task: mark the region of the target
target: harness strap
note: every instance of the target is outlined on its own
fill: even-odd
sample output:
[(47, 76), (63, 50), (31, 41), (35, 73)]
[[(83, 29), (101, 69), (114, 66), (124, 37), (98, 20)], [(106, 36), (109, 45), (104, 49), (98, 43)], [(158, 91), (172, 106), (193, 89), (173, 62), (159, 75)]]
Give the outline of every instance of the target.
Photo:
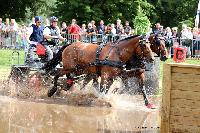
[(96, 69), (98, 75), (102, 74), (100, 72), (100, 70), (98, 66), (105, 66), (105, 65), (113, 67), (122, 68), (123, 68), (124, 65), (125, 64), (120, 61), (116, 61), (108, 60), (109, 56), (109, 53), (114, 49), (112, 48), (116, 48), (119, 55), (120, 50), (119, 52), (119, 48), (114, 45), (113, 44), (111, 48), (110, 48), (108, 53), (105, 59), (106, 60), (100, 60), (99, 57), (102, 50), (106, 45), (107, 44), (101, 43), (97, 49), (96, 54), (96, 60), (95, 62), (90, 64), (90, 66), (94, 65), (97, 66)]
[(101, 43), (97, 49), (96, 54), (96, 62), (100, 61), (99, 60), (100, 53), (102, 50), (106, 45), (105, 43)]

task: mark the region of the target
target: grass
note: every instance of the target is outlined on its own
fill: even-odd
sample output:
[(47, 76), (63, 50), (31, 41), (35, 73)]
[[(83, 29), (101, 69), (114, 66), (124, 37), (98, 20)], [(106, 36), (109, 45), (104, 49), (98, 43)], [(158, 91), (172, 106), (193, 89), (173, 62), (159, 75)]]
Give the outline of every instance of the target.
[[(14, 64), (18, 64), (23, 64), (24, 62), (24, 51), (20, 50), (12, 50), (4, 49), (0, 49), (0, 66), (4, 68), (4, 67), (8, 67)], [(19, 61), (19, 63), (18, 63), (18, 59)], [(19, 52), (19, 56), (18, 55)], [(17, 58), (19, 57), (19, 59)]]

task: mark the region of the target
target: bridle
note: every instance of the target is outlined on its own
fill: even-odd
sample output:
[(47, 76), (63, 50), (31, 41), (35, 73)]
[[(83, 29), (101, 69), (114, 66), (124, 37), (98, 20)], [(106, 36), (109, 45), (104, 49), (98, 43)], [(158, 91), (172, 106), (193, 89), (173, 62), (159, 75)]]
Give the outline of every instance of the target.
[(146, 55), (149, 53), (144, 51), (146, 50), (144, 50), (146, 46), (147, 43), (149, 43), (148, 39), (146, 39), (142, 37), (139, 41), (138, 45), (136, 47), (136, 51), (139, 46), (141, 50), (141, 55), (140, 53), (136, 53), (135, 55), (137, 59), (141, 60), (145, 60), (145, 55)]
[(162, 49), (161, 42), (162, 41), (166, 40), (162, 37), (158, 37), (156, 34), (154, 38), (153, 36), (153, 43), (152, 41), (151, 46), (155, 47), (155, 46), (152, 45), (156, 45), (157, 48), (158, 45), (158, 53), (156, 53), (158, 56), (159, 58), (161, 53), (165, 53), (166, 56), (166, 53), (164, 47), (162, 50), (161, 47)]

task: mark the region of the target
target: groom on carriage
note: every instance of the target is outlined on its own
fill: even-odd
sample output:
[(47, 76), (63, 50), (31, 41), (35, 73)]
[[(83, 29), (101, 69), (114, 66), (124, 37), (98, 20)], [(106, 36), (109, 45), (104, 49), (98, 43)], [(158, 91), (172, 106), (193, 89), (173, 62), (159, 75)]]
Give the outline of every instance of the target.
[(43, 30), (44, 39), (43, 44), (46, 50), (47, 54), (47, 61), (50, 61), (53, 57), (53, 52), (49, 46), (49, 45), (53, 45), (54, 46), (58, 44), (60, 40), (61, 41), (65, 41), (66, 39), (67, 38), (63, 38), (60, 33), (59, 27), (57, 26), (58, 20), (58, 18), (54, 16), (53, 15), (50, 19), (50, 26), (45, 27), (44, 32)]

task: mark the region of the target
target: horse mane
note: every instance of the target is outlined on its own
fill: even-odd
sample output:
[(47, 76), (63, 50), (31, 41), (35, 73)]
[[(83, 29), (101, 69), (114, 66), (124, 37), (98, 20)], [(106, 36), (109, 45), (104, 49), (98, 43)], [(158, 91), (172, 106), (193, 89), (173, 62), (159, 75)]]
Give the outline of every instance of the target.
[(113, 43), (120, 42), (126, 40), (132, 39), (137, 37), (141, 35), (132, 35), (134, 36), (129, 36), (122, 39), (117, 40)]

